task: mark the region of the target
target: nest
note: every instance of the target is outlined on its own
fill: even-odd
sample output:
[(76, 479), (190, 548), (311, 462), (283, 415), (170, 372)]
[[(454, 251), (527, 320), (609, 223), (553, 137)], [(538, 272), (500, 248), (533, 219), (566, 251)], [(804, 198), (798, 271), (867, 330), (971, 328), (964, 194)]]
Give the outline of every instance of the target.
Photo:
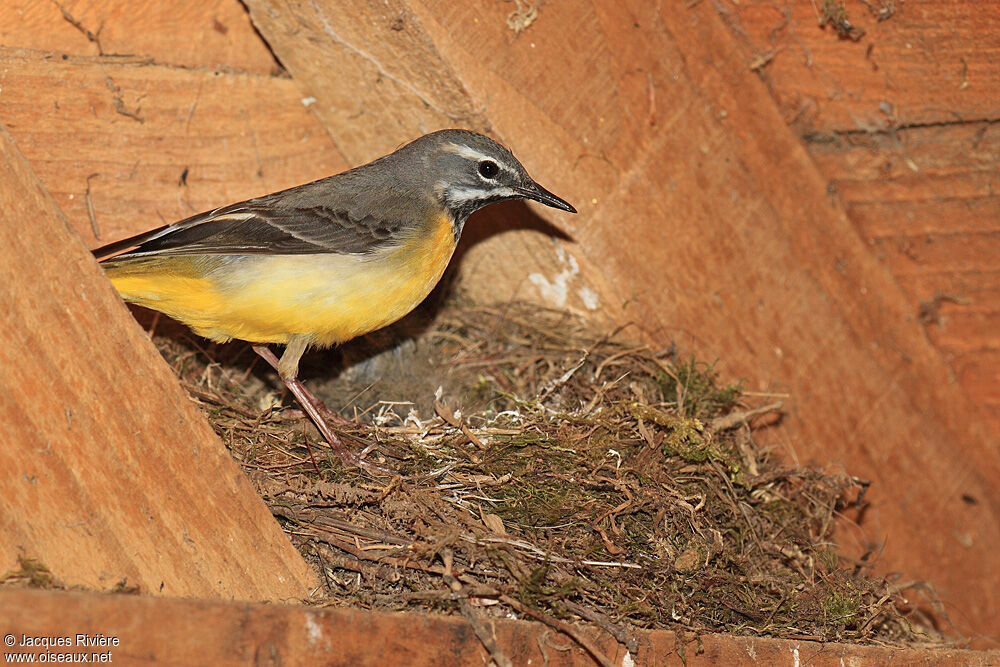
[[(420, 609), (465, 615), (492, 652), (481, 618), (513, 615), (540, 620), (572, 636), (594, 654), (594, 648), (568, 621), (581, 619), (599, 625), (635, 651), (634, 627), (849, 642), (930, 643), (939, 639), (898, 588), (873, 573), (868, 562), (843, 559), (832, 540), (835, 519), (846, 507), (863, 505), (867, 483), (851, 476), (789, 465), (753, 440), (753, 424), (775, 422), (781, 404), (748, 407), (737, 384), (721, 384), (712, 366), (668, 350), (657, 350), (592, 330), (574, 315), (518, 303), (499, 307), (449, 306), (406, 345), (375, 343), (376, 359), (343, 372), (330, 401), (356, 422), (334, 428), (346, 444), (398, 475), (382, 477), (343, 467), (307, 421), (283, 408), (275, 375), (247, 376), (248, 355), (238, 363), (217, 362), (219, 348), (202, 354), (189, 348), (190, 338), (157, 338), (163, 351), (302, 554), (317, 568), (323, 585), (313, 603), (388, 610)], [(327, 364), (373, 344), (319, 356)]]

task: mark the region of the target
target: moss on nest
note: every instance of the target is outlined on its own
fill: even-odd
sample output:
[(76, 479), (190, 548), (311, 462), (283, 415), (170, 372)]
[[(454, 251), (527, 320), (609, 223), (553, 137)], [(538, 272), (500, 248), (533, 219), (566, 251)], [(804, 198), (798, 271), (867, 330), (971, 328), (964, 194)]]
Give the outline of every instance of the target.
[[(248, 376), (243, 366), (191, 353), (183, 337), (157, 340), (299, 549), (320, 572), (325, 585), (315, 602), (385, 609), (426, 609), (474, 616), (516, 614), (551, 619), (600, 618), (606, 630), (627, 634), (630, 626), (856, 642), (925, 642), (936, 636), (929, 630), (916, 631), (901, 593), (862, 563), (843, 568), (831, 535), (837, 511), (860, 501), (867, 484), (849, 476), (793, 466), (754, 443), (751, 424), (760, 411), (746, 406), (738, 384), (721, 384), (713, 366), (592, 331), (574, 315), (520, 304), (495, 307), (448, 307), (407, 350), (414, 363), (380, 379), (382, 400), (371, 405), (355, 425), (335, 428), (350, 448), (372, 448), (369, 458), (400, 472), (396, 477), (375, 477), (356, 469), (344, 469), (306, 421), (284, 418), (275, 406), (275, 378)], [(419, 366), (442, 391), (414, 391), (411, 368)], [(357, 387), (340, 386), (338, 396), (376, 393), (368, 376)], [(321, 465), (317, 475), (304, 449), (308, 441)], [(399, 349), (382, 345), (385, 354), (399, 356)]]

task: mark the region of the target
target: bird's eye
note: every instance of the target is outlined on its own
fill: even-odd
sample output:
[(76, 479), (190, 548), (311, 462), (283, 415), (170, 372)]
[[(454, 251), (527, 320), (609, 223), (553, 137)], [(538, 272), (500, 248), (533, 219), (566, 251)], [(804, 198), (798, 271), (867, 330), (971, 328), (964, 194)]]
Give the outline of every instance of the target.
[(483, 160), (478, 163), (478, 171), (481, 176), (488, 179), (493, 179), (498, 174), (499, 168), (497, 164), (490, 160)]

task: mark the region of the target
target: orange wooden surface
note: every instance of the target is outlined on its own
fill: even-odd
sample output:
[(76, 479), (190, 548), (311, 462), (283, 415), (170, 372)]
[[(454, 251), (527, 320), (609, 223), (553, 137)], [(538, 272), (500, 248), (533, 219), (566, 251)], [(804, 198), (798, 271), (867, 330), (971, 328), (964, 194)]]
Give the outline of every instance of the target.
[[(311, 665), (380, 666), (390, 664), (443, 667), (488, 664), (490, 659), (468, 623), (462, 618), (414, 613), (369, 612), (350, 608), (328, 609), (164, 599), (8, 589), (0, 591), (0, 625), (3, 633), (41, 637), (68, 637), (75, 643), (77, 633), (117, 638), (118, 646), (91, 649), (99, 652), (110, 651), (114, 664), (204, 665)], [(587, 627), (583, 629), (616, 665), (631, 664), (642, 666), (757, 665), (835, 667), (859, 664), (965, 665), (975, 667), (997, 664), (1000, 655), (996, 652), (902, 649), (712, 635), (688, 636), (681, 647), (674, 632), (636, 632), (639, 648), (626, 664), (626, 650), (608, 635)], [(596, 663), (567, 638), (539, 624), (501, 619), (482, 619), (489, 633), (494, 633), (498, 647), (517, 665), (588, 666)], [(0, 653), (12, 654), (14, 650), (0, 646)]]
[(149, 63), (188, 68), (214, 68), (268, 74), (278, 67), (266, 46), (255, 33), (246, 13), (236, 0), (188, 0), (165, 2), (157, 0), (62, 0), (58, 1), (6, 0), (0, 4), (0, 45), (52, 53), (93, 56), (140, 56)]
[(272, 600), (307, 597), (315, 578), (196, 407), (179, 386), (174, 375), (120, 301), (78, 236), (71, 230), (7, 132), (0, 126), (0, 307), (5, 323), (0, 335), (0, 573), (15, 569), (19, 555), (39, 559), (64, 583), (105, 590), (123, 582), (147, 594)]
[[(92, 248), (215, 207), (330, 175), (347, 166), (321, 126), (301, 102), (301, 96), (290, 80), (278, 77), (173, 68), (120, 59), (82, 56), (53, 57), (33, 51), (0, 48), (0, 65), (3, 69), (0, 115), (30, 162), (84, 241)], [(128, 113), (137, 113), (141, 121), (117, 111), (116, 96)]]
[(995, 3), (917, 1), (893, 4), (897, 11), (887, 20), (878, 24), (860, 2), (846, 5), (855, 22), (871, 29), (859, 43), (839, 40), (810, 21), (807, 3), (780, 6), (772, 2), (742, 3), (727, 15), (748, 62), (760, 64), (763, 54), (775, 55), (758, 69), (787, 120), (802, 134), (808, 149), (876, 257), (885, 262), (910, 299), (914, 313), (931, 305), (942, 317), (925, 317), (926, 334), (941, 352), (968, 397), (993, 424), (994, 438), (1000, 438), (1000, 297), (997, 290), (1000, 262), (1000, 132), (995, 121), (1000, 113), (1000, 69), (994, 65), (1000, 51), (1000, 7)]
[[(880, 130), (892, 127), (996, 119), (1000, 88), (1000, 4), (973, 0), (846, 0), (842, 3), (852, 24), (867, 31), (861, 40), (840, 39), (833, 27), (819, 28), (817, 9), (822, 1), (743, 0), (735, 3), (714, 3), (721, 14), (731, 23), (735, 40), (743, 47), (747, 62), (756, 66), (772, 92), (784, 118), (802, 132), (813, 130)], [(880, 23), (867, 5), (895, 10)]]
[(964, 123), (922, 128), (900, 129), (890, 135), (828, 134), (807, 142), (811, 154), (845, 205), (848, 214), (876, 257), (886, 264), (908, 296), (914, 313), (920, 313), (927, 333), (951, 367), (969, 400), (984, 408), (1000, 439), (1000, 199), (1000, 128), (994, 123)]

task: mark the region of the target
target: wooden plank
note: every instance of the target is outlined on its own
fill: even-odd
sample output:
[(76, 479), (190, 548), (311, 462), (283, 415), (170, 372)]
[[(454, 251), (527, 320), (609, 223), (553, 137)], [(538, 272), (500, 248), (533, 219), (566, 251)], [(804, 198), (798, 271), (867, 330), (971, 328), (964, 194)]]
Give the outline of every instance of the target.
[(0, 44), (12, 48), (23, 48), (53, 53), (90, 56), (139, 55), (159, 64), (196, 68), (220, 68), (267, 74), (281, 68), (256, 33), (238, 0), (175, 0), (167, 3), (156, 0), (66, 0), (42, 2), (35, 0), (5, 0), (0, 6)]
[(935, 202), (945, 198), (964, 199), (973, 199), (993, 196), (1000, 185), (1000, 170), (992, 171), (985, 170), (934, 176), (916, 174), (883, 180), (848, 180), (836, 181), (835, 190), (845, 201), (864, 203), (873, 202), (900, 202), (907, 201), (921, 203)]
[(983, 402), (992, 409), (994, 416), (1000, 417), (1000, 369), (1000, 352), (994, 348), (987, 351), (979, 350), (956, 354), (954, 362), (959, 378), (963, 385), (970, 387), (970, 392), (982, 397)]
[(950, 234), (923, 234), (875, 238), (874, 247), (895, 275), (902, 276), (917, 273), (989, 273), (997, 270), (1000, 254), (1000, 229), (975, 233), (961, 231)]
[[(525, 234), (480, 235), (464, 257), (463, 289), (500, 298), (562, 283), (566, 305), (579, 305), (577, 288), (592, 287), (602, 312), (618, 320), (632, 319), (648, 339), (661, 343), (674, 339), (705, 357), (722, 359), (724, 374), (754, 378), (753, 388), (792, 394), (790, 412), (779, 437), (804, 459), (835, 462), (875, 481), (865, 540), (884, 541), (887, 564), (933, 581), (965, 628), (996, 632), (1000, 606), (978, 591), (1000, 586), (1000, 566), (993, 556), (1000, 547), (1000, 463), (984, 436), (983, 416), (970, 407), (915, 317), (913, 306), (891, 276), (873, 257), (827, 191), (827, 184), (738, 52), (713, 3), (602, 3), (581, 1), (544, 5), (528, 30), (516, 37), (505, 23), (510, 8), (423, 0), (395, 0), (386, 4), (292, 0), (277, 7), (262, 0), (247, 2), (256, 25), (319, 108), (343, 109), (342, 70), (367, 72), (362, 96), (407, 109), (424, 99), (429, 108), (442, 108), (458, 94), (458, 109), (475, 109), (549, 187), (579, 205), (582, 214), (571, 222), (543, 213), (571, 233), (574, 243), (552, 245)], [(335, 137), (384, 131), (387, 120), (342, 112), (321, 115)], [(408, 73), (427, 57), (438, 75), (448, 80), (440, 97)], [(399, 15), (416, 46), (381, 47), (393, 26), (378, 18)], [(395, 137), (418, 135), (428, 115), (409, 122), (394, 109)], [(512, 207), (504, 210), (506, 229), (538, 222)], [(371, 26), (370, 31), (337, 43), (344, 24)], [(968, 491), (985, 501), (971, 514), (960, 497)], [(396, 91), (380, 99), (377, 90)]]
[(976, 172), (995, 172), (1000, 158), (1000, 123), (992, 122), (971, 122), (910, 128), (892, 128), (885, 132), (819, 132), (810, 134), (805, 137), (807, 147), (822, 173), (833, 181), (865, 181), (890, 180), (903, 176), (911, 177), (916, 174), (927, 176), (943, 176)]
[[(726, 16), (749, 64), (758, 69), (787, 121), (803, 134), (814, 159), (876, 255), (887, 262), (904, 288), (917, 273), (932, 276), (937, 283), (910, 293), (915, 307), (951, 292), (943, 285), (958, 274), (965, 281), (989, 281), (989, 274), (1000, 268), (994, 235), (1000, 234), (1000, 208), (995, 195), (1000, 184), (1000, 133), (995, 102), (1000, 84), (1000, 75), (993, 64), (1000, 49), (1000, 5), (962, 0), (865, 3), (875, 11), (892, 11), (880, 23), (858, 3), (845, 4), (852, 21), (870, 31), (858, 42), (834, 39), (831, 28), (819, 31), (809, 15), (820, 3), (777, 4), (771, 0), (759, 0), (719, 9)], [(993, 344), (989, 331), (1000, 311), (994, 301), (989, 311), (964, 318), (967, 324), (950, 327), (947, 334), (931, 329), (927, 332), (949, 360), (956, 350), (980, 350), (964, 359), (966, 370), (957, 377), (995, 376)], [(987, 383), (961, 382), (973, 403), (989, 407)], [(981, 292), (985, 282), (970, 288)]]
[[(261, 0), (247, 3), (255, 24), (273, 39), (275, 51), (306, 91), (322, 91), (314, 110), (333, 134), (340, 148), (353, 164), (362, 164), (394, 150), (403, 142), (435, 129), (452, 126), (483, 130), (486, 125), (460, 84), (428, 39), (412, 9), (400, 2), (315, 3), (296, 0), (279, 4)], [(337, 62), (337, 71), (324, 71), (317, 63)], [(326, 88), (335, 79), (335, 87)]]
[(846, 208), (848, 214), (864, 238), (873, 240), (894, 237), (934, 237), (940, 234), (958, 235), (963, 234), (989, 234), (1000, 231), (1000, 195), (988, 195), (980, 197), (942, 197), (935, 199), (848, 202)]
[(947, 295), (953, 298), (949, 303), (964, 304), (988, 312), (1000, 307), (1000, 270), (992, 270), (985, 272), (960, 273), (949, 270), (940, 273), (927, 271), (900, 276), (899, 282), (904, 290), (915, 298), (924, 301), (932, 299), (936, 294)]
[(276, 77), (152, 65), (144, 60), (98, 57), (53, 57), (33, 51), (0, 48), (0, 113), (27, 158), (81, 237), (90, 248), (225, 204), (332, 175), (347, 165), (316, 118), (301, 104), (301, 95), (291, 80)]
[(861, 40), (840, 39), (833, 27), (819, 28), (817, 9), (823, 2), (780, 2), (776, 0), (747, 0), (736, 3), (714, 3), (717, 10), (726, 16), (743, 51), (745, 62), (756, 67), (769, 87), (785, 119), (801, 132), (840, 130), (878, 130), (893, 127), (997, 118), (996, 100), (1000, 97), (1000, 70), (995, 66), (1000, 54), (1000, 4), (973, 0), (875, 0), (867, 4), (877, 10), (892, 6), (896, 11), (881, 23), (862, 2), (844, 2), (849, 22), (868, 31)]
[[(929, 339), (938, 346), (969, 399), (992, 415), (994, 390), (986, 379), (1000, 375), (1000, 344), (996, 332), (1000, 325), (1000, 292), (997, 287), (1000, 273), (1000, 198), (995, 194), (1000, 186), (1000, 131), (995, 123), (968, 124), (901, 129), (886, 134), (848, 133), (808, 137), (807, 147), (830, 182), (830, 187), (846, 205), (847, 213), (876, 257), (887, 265), (910, 299), (926, 328)], [(991, 417), (995, 433), (1000, 434), (1000, 422)]]
[[(468, 622), (459, 617), (416, 613), (399, 614), (344, 608), (321, 609), (275, 605), (259, 605), (9, 589), (0, 591), (0, 623), (19, 643), (22, 637), (68, 637), (72, 644), (78, 634), (115, 638), (118, 645), (85, 649), (89, 653), (110, 651), (113, 663), (175, 665), (240, 665), (253, 664), (378, 666), (403, 663), (416, 667), (450, 667), (489, 663), (489, 658)], [(680, 641), (676, 633), (664, 631), (635, 631), (640, 649), (633, 656), (606, 634), (580, 627), (614, 663), (647, 666), (773, 665), (782, 667), (806, 664), (815, 667), (868, 664), (966, 665), (984, 667), (1000, 660), (998, 652), (945, 649), (934, 650), (906, 649), (706, 634)], [(558, 637), (542, 624), (508, 619), (490, 619), (488, 624), (499, 648), (517, 665), (592, 666), (595, 661), (565, 637)], [(49, 651), (70, 652), (85, 650), (73, 646)], [(16, 648), (0, 648), (10, 657)]]
[[(983, 309), (981, 304), (977, 307), (959, 304), (953, 307), (943, 303), (938, 320), (938, 327), (929, 327), (928, 332), (935, 345), (949, 352), (963, 351), (994, 352), (1000, 351), (1000, 313), (993, 309), (987, 310)], [(980, 398), (976, 393), (969, 393), (984, 402), (995, 403), (998, 389), (989, 387), (987, 383), (981, 383), (976, 387), (984, 392)], [(1000, 368), (994, 369), (993, 376), (1000, 376)]]
[(116, 295), (93, 258), (66, 222), (5, 129), (0, 129), (0, 307), (9, 325), (0, 330), (0, 498), (0, 573), (14, 569), (19, 555), (39, 559), (67, 584), (106, 590), (123, 581), (153, 595), (282, 600), (307, 596), (315, 578), (170, 370)]

